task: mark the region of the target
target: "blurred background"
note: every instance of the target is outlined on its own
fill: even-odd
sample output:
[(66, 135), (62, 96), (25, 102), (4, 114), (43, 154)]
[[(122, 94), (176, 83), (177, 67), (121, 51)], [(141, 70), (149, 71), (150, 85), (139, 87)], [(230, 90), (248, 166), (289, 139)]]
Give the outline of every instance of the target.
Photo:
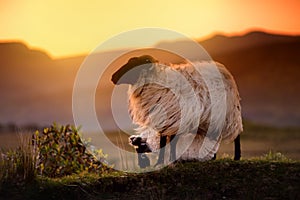
[[(113, 36), (122, 32), (145, 27), (167, 28), (182, 33), (195, 40), (204, 47), (214, 60), (224, 64), (234, 76), (238, 86), (242, 100), (242, 110), (244, 121), (244, 132), (242, 136), (243, 157), (260, 156), (271, 151), (278, 151), (294, 159), (300, 159), (300, 21), (300, 2), (296, 0), (254, 1), (221, 0), (205, 1), (144, 1), (90, 1), (86, 2), (54, 0), (50, 1), (18, 0), (7, 1), (3, 0), (0, 4), (0, 108), (0, 148), (12, 148), (16, 146), (18, 133), (31, 133), (54, 122), (61, 124), (74, 124), (72, 113), (72, 92), (76, 74), (87, 55), (101, 43)], [(105, 83), (98, 86), (96, 96), (96, 112), (109, 113), (109, 107), (104, 106), (110, 99), (110, 94), (106, 87), (113, 87), (108, 73)], [(100, 58), (115, 53), (121, 49), (133, 47), (146, 38), (137, 38), (127, 44), (116, 44), (108, 47), (105, 51), (96, 53)], [(111, 121), (102, 121), (109, 136), (114, 142), (118, 138), (123, 141), (123, 145), (127, 146), (127, 136), (122, 135)], [(175, 46), (182, 49), (186, 47), (185, 41), (178, 38), (169, 38), (168, 41), (159, 41), (153, 46)], [(233, 144), (223, 144), (220, 150), (220, 155), (232, 155)], [(126, 88), (120, 96), (118, 104), (126, 105)], [(120, 119), (128, 122), (126, 110), (120, 110)], [(112, 68), (117, 69), (119, 63), (126, 62), (125, 58)], [(91, 127), (82, 127), (92, 132)], [(104, 146), (100, 141), (93, 141)], [(99, 67), (107, 68), (100, 63)], [(173, 62), (171, 58), (165, 61)]]

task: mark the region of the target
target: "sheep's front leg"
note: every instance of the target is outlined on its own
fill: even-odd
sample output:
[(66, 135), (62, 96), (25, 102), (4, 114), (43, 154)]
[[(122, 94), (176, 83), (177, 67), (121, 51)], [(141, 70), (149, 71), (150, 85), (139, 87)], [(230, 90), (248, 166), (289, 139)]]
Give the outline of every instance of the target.
[(170, 138), (170, 162), (174, 162), (176, 159), (176, 147), (178, 139), (179, 138), (175, 136), (177, 135), (172, 135)]
[(159, 157), (157, 163), (154, 165), (156, 166), (160, 164), (163, 164), (164, 162), (165, 146), (166, 146), (167, 136), (160, 136), (160, 144)]
[(241, 152), (240, 139), (240, 135), (238, 135), (234, 141), (234, 142), (235, 153), (234, 160), (240, 160), (241, 156)]
[(216, 160), (216, 155), (217, 157), (216, 153), (215, 153), (212, 159), (212, 160)]

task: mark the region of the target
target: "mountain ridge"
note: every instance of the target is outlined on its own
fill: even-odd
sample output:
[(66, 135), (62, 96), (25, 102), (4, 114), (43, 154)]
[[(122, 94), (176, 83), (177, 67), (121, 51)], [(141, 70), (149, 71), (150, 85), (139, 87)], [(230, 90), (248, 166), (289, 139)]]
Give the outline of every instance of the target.
[[(199, 42), (209, 53), (213, 59), (224, 64), (234, 76), (238, 85), (242, 98), (243, 117), (254, 122), (270, 124), (276, 126), (300, 126), (300, 113), (299, 106), (300, 98), (298, 92), (300, 88), (297, 78), (300, 73), (300, 36), (289, 36), (272, 34), (255, 31), (244, 35), (231, 37), (218, 35)], [(72, 91), (77, 72), (85, 58), (85, 55), (53, 59), (46, 52), (28, 48), (25, 44), (14, 42), (12, 43), (0, 43), (0, 90), (2, 98), (0, 100), (0, 123), (14, 122), (18, 124), (34, 123), (45, 124), (50, 124), (54, 121), (61, 123), (73, 123), (72, 108)], [(182, 42), (169, 42), (162, 41), (163, 45), (177, 45), (179, 49), (184, 47)], [(97, 109), (107, 109), (98, 104)], [(109, 51), (99, 55), (109, 54)]]

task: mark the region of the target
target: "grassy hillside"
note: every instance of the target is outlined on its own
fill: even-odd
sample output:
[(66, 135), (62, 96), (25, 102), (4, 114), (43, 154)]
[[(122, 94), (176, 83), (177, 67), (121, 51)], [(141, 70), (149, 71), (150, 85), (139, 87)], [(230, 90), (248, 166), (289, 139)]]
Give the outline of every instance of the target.
[(226, 159), (207, 162), (202, 162), (178, 163), (171, 167), (167, 167), (159, 171), (148, 173), (134, 174), (130, 174), (118, 172), (112, 172), (101, 176), (93, 174), (84, 174), (57, 179), (37, 178), (33, 183), (16, 185), (10, 184), (4, 184), (0, 190), (0, 199), (103, 199), (300, 199), (300, 162), (295, 162), (287, 160), (283, 157), (276, 154), (257, 160), (244, 160), (238, 162)]
[[(4, 149), (0, 148), (0, 199), (126, 199), (250, 199), (300, 199), (300, 173), (299, 148), (299, 129), (287, 128), (275, 128), (247, 123), (242, 138), (243, 157), (241, 161), (235, 161), (231, 160), (232, 143), (221, 147), (216, 161), (176, 163), (170, 166), (152, 172), (135, 174), (115, 171), (111, 169), (102, 171), (97, 174), (93, 172), (89, 173), (85, 171), (80, 174), (58, 178), (48, 178), (36, 168), (35, 151), (31, 148), (27, 149), (27, 142), (30, 137), (23, 135), (23, 142), (19, 140), (11, 149), (16, 149), (15, 153), (6, 153)], [(0, 133), (0, 141), (14, 140), (12, 134)], [(110, 133), (109, 137), (115, 142), (116, 133)], [(297, 160), (291, 160), (293, 152)], [(284, 153), (272, 153), (279, 150)], [(3, 136), (7, 136), (6, 140), (2, 140)], [(18, 144), (22, 148), (17, 148)], [(124, 136), (125, 141), (128, 138)], [(253, 156), (257, 158), (248, 158)], [(115, 155), (107, 155), (110, 157)]]

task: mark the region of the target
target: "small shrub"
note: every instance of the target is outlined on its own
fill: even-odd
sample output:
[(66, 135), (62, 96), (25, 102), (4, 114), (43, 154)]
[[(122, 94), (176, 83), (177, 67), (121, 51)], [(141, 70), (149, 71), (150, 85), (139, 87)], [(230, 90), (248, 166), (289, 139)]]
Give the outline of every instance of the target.
[(49, 128), (45, 128), (41, 134), (38, 130), (34, 135), (33, 140), (37, 154), (37, 170), (41, 175), (45, 175), (49, 177), (59, 177), (85, 171), (101, 173), (110, 168), (99, 161), (99, 158), (103, 160), (105, 157), (101, 150), (95, 151), (99, 155), (94, 155), (88, 151), (84, 143), (81, 139), (77, 128), (73, 126), (68, 125), (64, 126), (58, 126), (55, 124)]
[(279, 152), (276, 152), (270, 151), (261, 158), (264, 159), (268, 161), (290, 161), (290, 159), (288, 158), (283, 154)]

